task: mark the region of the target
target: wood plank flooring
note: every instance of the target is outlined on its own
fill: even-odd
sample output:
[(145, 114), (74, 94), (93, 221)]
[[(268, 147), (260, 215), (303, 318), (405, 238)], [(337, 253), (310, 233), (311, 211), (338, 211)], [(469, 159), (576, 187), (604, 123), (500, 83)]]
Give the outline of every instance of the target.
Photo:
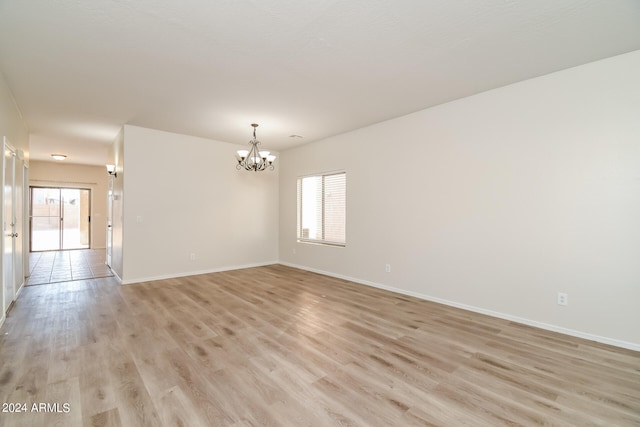
[[(283, 266), (272, 266), (121, 286), (112, 278), (85, 280), (25, 288), (0, 333), (0, 399), (3, 404), (26, 404), (27, 412), (0, 412), (0, 426), (479, 426), (519, 425), (640, 426), (640, 353), (582, 340)], [(42, 411), (32, 411), (33, 404), (45, 403)]]

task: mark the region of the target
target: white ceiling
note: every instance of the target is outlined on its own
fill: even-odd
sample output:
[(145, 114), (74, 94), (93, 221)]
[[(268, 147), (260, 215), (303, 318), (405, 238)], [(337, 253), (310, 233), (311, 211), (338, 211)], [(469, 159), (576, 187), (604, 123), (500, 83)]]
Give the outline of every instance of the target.
[(245, 0), (56, 0), (0, 0), (0, 67), (31, 132), (31, 159), (49, 160), (51, 152), (65, 152), (73, 163), (105, 164), (107, 147), (124, 123), (243, 144), (250, 139), (252, 121), (259, 123), (258, 136), (265, 148), (280, 150), (354, 129), (493, 88), (611, 56), (640, 49), (640, 0)]

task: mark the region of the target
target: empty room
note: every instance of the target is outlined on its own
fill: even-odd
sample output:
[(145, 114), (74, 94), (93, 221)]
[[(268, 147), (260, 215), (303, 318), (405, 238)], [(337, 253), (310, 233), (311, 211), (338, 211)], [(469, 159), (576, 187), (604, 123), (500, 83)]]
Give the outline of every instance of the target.
[(335, 1), (139, 1), (0, 0), (0, 135), (3, 145), (0, 359), (0, 426), (638, 426), (640, 419), (640, 4), (637, 0)]

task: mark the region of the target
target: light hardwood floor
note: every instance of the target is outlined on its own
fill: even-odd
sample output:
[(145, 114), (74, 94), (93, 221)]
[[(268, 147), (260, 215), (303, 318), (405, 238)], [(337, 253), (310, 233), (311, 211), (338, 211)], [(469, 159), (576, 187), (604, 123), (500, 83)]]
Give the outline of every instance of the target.
[[(25, 288), (0, 333), (0, 401), (28, 405), (28, 413), (0, 413), (1, 426), (141, 426), (417, 426), (578, 425), (623, 426), (640, 425), (640, 353), (561, 335), (279, 265), (122, 286), (112, 278), (77, 281)], [(33, 403), (60, 404), (59, 412), (30, 412)]]

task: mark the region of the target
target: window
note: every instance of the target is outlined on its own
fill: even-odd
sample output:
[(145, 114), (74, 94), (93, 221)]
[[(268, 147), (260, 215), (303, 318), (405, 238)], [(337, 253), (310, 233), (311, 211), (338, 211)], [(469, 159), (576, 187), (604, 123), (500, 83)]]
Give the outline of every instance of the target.
[(298, 211), (297, 232), (298, 241), (344, 246), (346, 242), (345, 232), (346, 224), (346, 172), (339, 172), (298, 178), (297, 187), (297, 206)]

